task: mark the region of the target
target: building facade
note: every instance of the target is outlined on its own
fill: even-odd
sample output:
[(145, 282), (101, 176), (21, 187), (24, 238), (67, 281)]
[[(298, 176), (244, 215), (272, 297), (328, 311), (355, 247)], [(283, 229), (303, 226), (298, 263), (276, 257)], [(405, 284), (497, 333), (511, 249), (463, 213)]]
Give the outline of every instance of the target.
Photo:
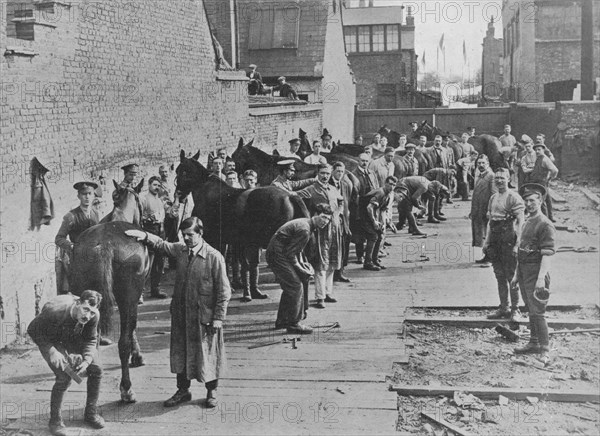
[(503, 81), (504, 87), (503, 96), (505, 100), (521, 102), (539, 102), (577, 99), (579, 82), (581, 77), (582, 53), (582, 6), (587, 2), (591, 12), (589, 21), (593, 35), (590, 41), (583, 43), (592, 46), (585, 57), (593, 59), (593, 80), (597, 82), (600, 77), (600, 8), (597, 2), (590, 0), (574, 0), (570, 1), (556, 0), (504, 0), (502, 10), (503, 36), (503, 57), (504, 67)]
[(345, 46), (357, 84), (357, 103), (361, 109), (381, 109), (411, 107), (415, 106), (417, 79), (417, 64), (414, 46), (415, 40), (415, 32), (414, 17), (409, 13), (404, 21), (404, 6), (375, 6), (374, 1), (357, 3), (347, 2), (347, 7), (343, 11)]
[[(225, 57), (242, 69), (247, 69), (250, 64), (255, 64), (267, 86), (277, 85), (277, 77), (284, 76), (297, 92), (300, 99), (313, 103), (321, 103), (323, 107), (323, 126), (329, 130), (336, 141), (351, 142), (353, 137), (355, 94), (354, 78), (345, 54), (342, 26), (342, 0), (307, 0), (299, 2), (292, 0), (266, 0), (258, 2), (251, 0), (237, 0), (233, 2), (234, 10), (232, 15), (231, 3), (220, 0), (207, 0), (207, 13), (210, 24), (223, 47)], [(288, 146), (286, 142), (277, 146)]]
[(494, 19), (492, 18), (488, 25), (487, 31), (483, 41), (482, 54), (482, 97), (487, 98), (496, 98), (502, 96), (503, 80), (503, 39), (495, 38), (495, 34)]

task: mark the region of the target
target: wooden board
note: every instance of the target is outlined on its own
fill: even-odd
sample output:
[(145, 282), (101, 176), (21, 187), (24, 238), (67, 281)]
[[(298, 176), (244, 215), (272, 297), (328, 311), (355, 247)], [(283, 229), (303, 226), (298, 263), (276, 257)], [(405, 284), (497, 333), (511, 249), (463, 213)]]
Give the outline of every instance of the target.
[[(405, 323), (426, 325), (439, 324), (449, 326), (453, 326), (471, 328), (494, 328), (497, 323), (508, 323), (508, 320), (490, 320), (485, 318), (469, 317), (438, 317), (406, 316)], [(563, 329), (568, 328), (596, 328), (600, 327), (600, 321), (595, 320), (559, 319), (547, 319), (548, 326), (555, 329), (559, 328)], [(528, 321), (518, 323), (527, 325)]]
[(545, 389), (533, 388), (487, 388), (460, 386), (445, 387), (393, 385), (389, 388), (403, 396), (429, 396), (433, 397), (440, 396), (453, 397), (454, 393), (458, 391), (470, 393), (483, 400), (492, 399), (497, 400), (499, 395), (506, 397), (513, 400), (526, 400), (527, 397), (537, 397), (543, 401), (570, 402), (600, 402), (600, 393), (592, 389), (588, 391), (554, 391)]

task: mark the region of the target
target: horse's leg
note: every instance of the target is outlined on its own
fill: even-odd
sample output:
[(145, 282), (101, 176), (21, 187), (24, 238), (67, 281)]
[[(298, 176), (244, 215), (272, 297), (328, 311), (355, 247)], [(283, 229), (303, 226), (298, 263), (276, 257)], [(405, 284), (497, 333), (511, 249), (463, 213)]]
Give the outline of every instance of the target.
[[(120, 317), (121, 321), (121, 326), (119, 342), (118, 346), (122, 372), (122, 377), (120, 385), (121, 400), (126, 403), (132, 403), (136, 401), (135, 396), (131, 388), (131, 382), (129, 370), (129, 358), (132, 348), (133, 329), (132, 325), (130, 304), (124, 303), (126, 304), (119, 304)], [(137, 311), (137, 301), (134, 301), (135, 308)]]

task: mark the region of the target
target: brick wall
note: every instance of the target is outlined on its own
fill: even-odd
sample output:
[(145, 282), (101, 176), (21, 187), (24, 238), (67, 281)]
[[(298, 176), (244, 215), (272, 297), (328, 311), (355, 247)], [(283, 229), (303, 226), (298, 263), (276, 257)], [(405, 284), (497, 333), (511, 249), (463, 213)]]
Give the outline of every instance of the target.
[(600, 120), (600, 101), (591, 102), (557, 102), (557, 110), (559, 114), (559, 122), (563, 122), (567, 128), (561, 132), (560, 139), (562, 143), (562, 152), (560, 156), (559, 167), (563, 176), (572, 173), (578, 173), (584, 176), (592, 177), (596, 179), (600, 178), (600, 144), (599, 140)]
[(400, 108), (405, 107), (411, 107), (411, 99), (402, 90), (403, 88), (400, 79), (402, 76), (402, 63), (405, 62), (405, 71), (408, 84), (416, 85), (416, 65), (414, 51), (410, 50), (404, 50), (399, 53), (355, 54), (349, 54), (350, 63), (356, 79), (356, 99), (357, 103), (361, 109), (377, 109), (377, 84), (396, 84), (396, 107)]
[[(6, 26), (1, 26), (0, 47), (3, 53), (10, 48), (15, 54), (0, 58), (2, 77), (0, 116), (2, 120), (1, 143), (2, 177), (0, 213), (0, 229), (2, 237), (0, 348), (17, 338), (35, 314), (36, 307), (55, 294), (54, 271), (54, 238), (64, 214), (78, 204), (72, 184), (81, 179), (96, 179), (101, 175), (119, 180), (123, 176), (118, 168), (126, 161), (135, 160), (140, 163), (142, 177), (156, 174), (158, 164), (164, 162), (176, 164), (180, 149), (205, 155), (217, 146), (225, 145), (232, 153), (240, 136), (246, 137), (256, 130), (266, 142), (274, 143), (277, 139), (270, 122), (293, 123), (294, 112), (279, 119), (249, 116), (246, 82), (243, 73), (215, 71), (214, 51), (202, 2), (160, 0), (144, 3), (109, 0), (103, 2), (54, 4), (52, 13), (36, 14), (44, 23), (34, 25), (34, 42), (7, 37)], [(29, 163), (34, 156), (50, 169), (47, 178), (55, 206), (55, 219), (37, 232), (27, 231), (30, 205)], [(311, 123), (318, 124), (322, 113), (318, 111), (311, 113)], [(104, 198), (110, 198), (110, 180)]]

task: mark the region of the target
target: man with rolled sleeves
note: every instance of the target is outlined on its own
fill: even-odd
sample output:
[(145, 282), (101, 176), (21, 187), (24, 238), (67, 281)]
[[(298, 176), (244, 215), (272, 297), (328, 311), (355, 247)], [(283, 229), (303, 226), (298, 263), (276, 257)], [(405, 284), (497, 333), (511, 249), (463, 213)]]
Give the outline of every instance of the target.
[[(536, 183), (542, 185), (547, 189), (550, 181), (557, 177), (558, 173), (558, 169), (551, 160), (544, 152), (548, 149), (542, 140), (538, 140), (533, 147), (536, 154), (536, 159), (533, 169), (524, 179), (526, 183)], [(542, 205), (542, 212), (553, 222), (552, 201), (549, 192), (545, 197), (545, 201)]]
[(393, 191), (399, 180), (394, 176), (388, 176), (385, 181), (385, 185), (381, 188), (375, 189), (360, 199), (359, 211), (360, 217), (361, 229), (367, 240), (363, 269), (371, 271), (379, 271), (387, 268), (379, 262), (379, 250), (382, 243), (382, 239), (385, 228), (389, 225), (394, 233), (396, 232), (395, 226), (391, 223), (389, 211), (391, 207), (393, 199)]
[[(486, 237), (488, 218), (488, 208), (490, 197), (498, 191), (494, 182), (494, 174), (489, 165), (489, 160), (486, 154), (482, 154), (477, 157), (473, 195), (472, 193), (471, 211), (469, 217), (471, 221), (472, 235), (472, 247), (483, 247), (484, 240)], [(475, 263), (489, 266), (489, 262), (486, 256), (485, 255), (475, 260)]]
[[(500, 301), (499, 309), (492, 314), (488, 315), (488, 319), (500, 319), (510, 317), (512, 321), (518, 321), (520, 315), (519, 310), (519, 290), (509, 285), (515, 273), (517, 252), (521, 237), (521, 230), (524, 217), (524, 204), (518, 193), (509, 189), (508, 184), (510, 177), (509, 169), (501, 168), (494, 173), (494, 182), (498, 191), (490, 199), (488, 206), (489, 221), (487, 226), (486, 237), (483, 248), (484, 255), (491, 261), (497, 282)], [(510, 305), (509, 302), (509, 291), (510, 293)]]
[(316, 206), (314, 215), (310, 218), (301, 218), (293, 220), (280, 227), (270, 240), (266, 253), (266, 260), (282, 289), (282, 293), (275, 325), (275, 329), (287, 329), (288, 333), (311, 334), (313, 329), (300, 323), (305, 318), (308, 307), (308, 281), (314, 272), (304, 256), (303, 251), (311, 238), (312, 234), (325, 227), (330, 223), (333, 213), (329, 205), (324, 203)]
[(555, 252), (555, 228), (551, 221), (540, 212), (547, 190), (542, 184), (529, 183), (522, 186), (519, 191), (524, 201), (528, 216), (524, 223), (518, 248), (518, 262), (516, 271), (511, 283), (514, 287), (518, 284), (529, 311), (530, 341), (525, 346), (514, 350), (516, 354), (540, 353), (547, 362), (549, 349), (549, 336), (545, 313), (550, 294), (550, 269), (551, 257)]
[(279, 187), (289, 192), (292, 192), (306, 188), (315, 182), (315, 178), (302, 180), (293, 181), (292, 179), (295, 173), (294, 160), (290, 159), (288, 159), (277, 162), (280, 173), (281, 174), (271, 182), (271, 185)]
[(47, 302), (29, 325), (27, 331), (29, 335), (39, 348), (44, 359), (56, 377), (51, 393), (49, 430), (54, 436), (63, 436), (69, 434), (63, 420), (61, 411), (64, 395), (71, 383), (72, 377), (87, 375), (87, 392), (84, 421), (97, 430), (105, 427), (105, 420), (98, 414), (97, 404), (100, 391), (102, 372), (98, 358), (98, 334), (99, 314), (98, 309), (102, 296), (94, 290), (85, 290), (79, 298), (71, 294), (60, 295)]

